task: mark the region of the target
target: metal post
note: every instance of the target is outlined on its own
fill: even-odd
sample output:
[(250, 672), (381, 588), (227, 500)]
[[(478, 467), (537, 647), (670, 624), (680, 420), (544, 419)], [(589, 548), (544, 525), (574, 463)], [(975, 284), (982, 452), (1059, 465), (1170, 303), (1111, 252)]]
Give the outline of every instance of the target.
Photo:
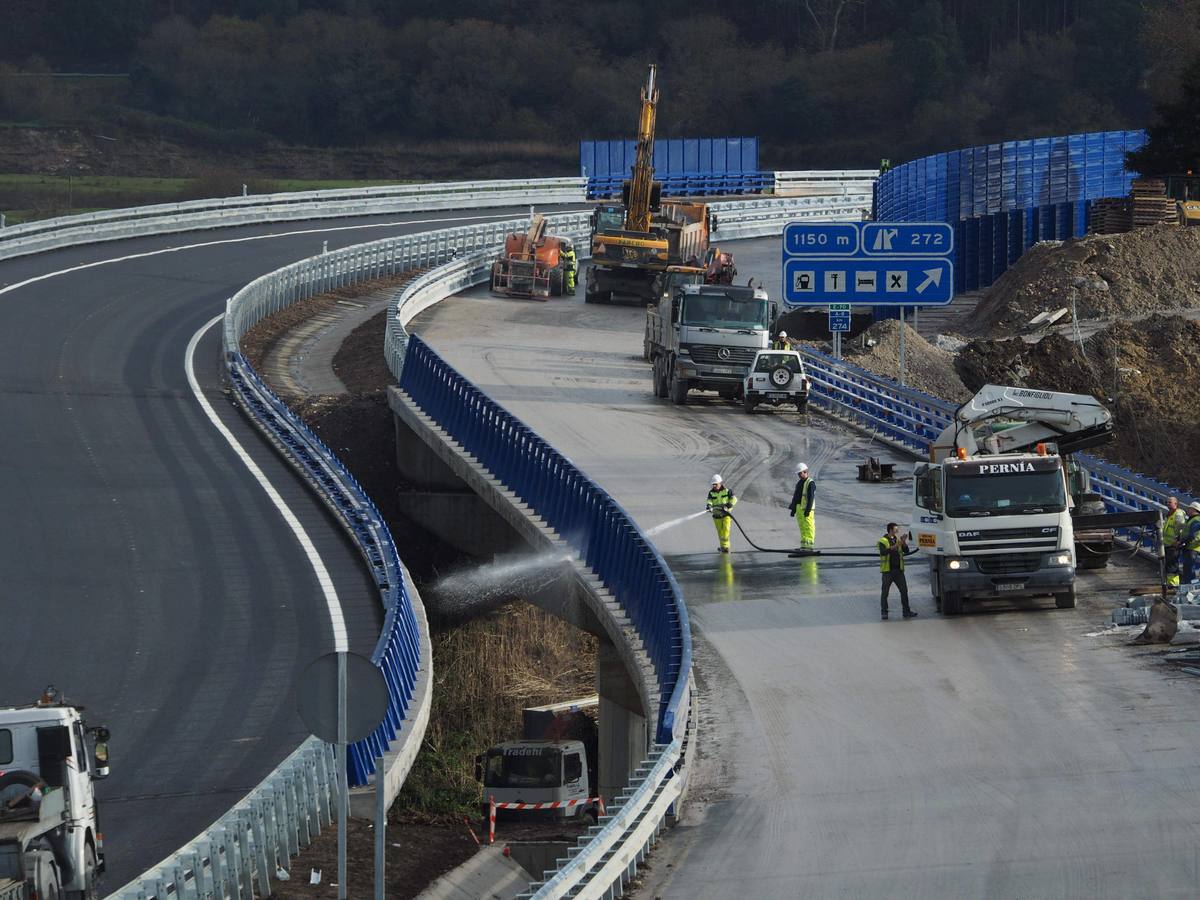
[(4, 214), (0, 213), (0, 228), (6, 228), (6, 218)]
[(244, 197), (248, 196), (248, 189), (247, 184), (243, 183), (242, 186), (242, 196)]
[(919, 311), (920, 307), (914, 307), (913, 315), (912, 320), (912, 326), (915, 332), (919, 333)]
[(338, 800), (338, 900), (347, 900), (347, 842), (348, 784), (347, 733), (347, 652), (341, 650), (338, 654), (338, 709), (337, 746), (339, 795)]
[(906, 384), (905, 377), (905, 318), (904, 307), (901, 305), (899, 313), (900, 330), (899, 337), (899, 382), (902, 386)]
[(376, 792), (377, 798), (375, 832), (375, 900), (385, 900), (385, 848), (386, 814), (387, 810), (384, 759), (381, 755), (376, 761)]
[(323, 240), (322, 254), (326, 254), (328, 251), (328, 240)]

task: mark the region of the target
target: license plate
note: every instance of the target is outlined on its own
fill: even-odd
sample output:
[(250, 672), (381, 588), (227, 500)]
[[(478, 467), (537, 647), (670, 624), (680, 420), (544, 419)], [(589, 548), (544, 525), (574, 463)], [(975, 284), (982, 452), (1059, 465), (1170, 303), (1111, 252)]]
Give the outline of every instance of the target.
[(770, 399), (786, 399), (790, 396), (785, 392), (769, 392), (765, 395)]
[(717, 374), (734, 374), (738, 371), (735, 367), (720, 366), (713, 366), (712, 371)]
[(1017, 591), (1025, 588), (1025, 583), (1002, 583), (996, 585), (997, 591)]

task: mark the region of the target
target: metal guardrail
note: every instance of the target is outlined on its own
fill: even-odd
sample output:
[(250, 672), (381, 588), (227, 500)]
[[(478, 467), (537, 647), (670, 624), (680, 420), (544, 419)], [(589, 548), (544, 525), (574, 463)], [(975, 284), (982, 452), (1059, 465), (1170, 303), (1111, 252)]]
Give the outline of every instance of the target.
[(558, 178), (536, 180), (512, 180), (411, 185), (283, 193), (193, 201), (83, 214), (28, 223), (0, 230), (0, 260), (77, 245), (153, 235), (274, 222), (533, 204), (546, 205), (584, 202), (586, 178)]
[[(887, 378), (811, 349), (801, 349), (812, 383), (811, 401), (820, 409), (883, 438), (891, 444), (921, 457), (926, 456), (931, 442), (951, 423), (957, 405), (901, 385)], [(1168, 497), (1177, 496), (1183, 505), (1197, 498), (1155, 479), (1086, 453), (1078, 453), (1073, 456), (1090, 475), (1092, 491), (1101, 496), (1110, 512), (1165, 510)], [(1153, 552), (1153, 538), (1137, 529), (1122, 529), (1119, 533), (1128, 543), (1136, 543), (1144, 551)]]
[(790, 194), (827, 194), (842, 195), (864, 193), (868, 194), (868, 209), (871, 205), (870, 197), (874, 183), (879, 177), (879, 172), (875, 170), (814, 170), (810, 171), (774, 171), (773, 176), (773, 190), (776, 195), (783, 196)]

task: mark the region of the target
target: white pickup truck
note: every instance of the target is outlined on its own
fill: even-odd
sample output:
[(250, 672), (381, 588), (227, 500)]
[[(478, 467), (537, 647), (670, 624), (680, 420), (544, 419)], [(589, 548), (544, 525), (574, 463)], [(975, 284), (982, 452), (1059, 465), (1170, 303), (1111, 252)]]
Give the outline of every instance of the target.
[(746, 412), (753, 412), (757, 406), (765, 404), (774, 406), (794, 405), (799, 413), (806, 413), (810, 386), (800, 354), (793, 350), (759, 350), (755, 356), (743, 386), (743, 406)]
[(98, 896), (97, 879), (104, 863), (103, 840), (99, 827), (93, 782), (108, 775), (107, 728), (86, 726), (80, 708), (64, 704), (51, 687), (36, 705), (0, 709), (0, 900), (70, 897), (89, 900)]

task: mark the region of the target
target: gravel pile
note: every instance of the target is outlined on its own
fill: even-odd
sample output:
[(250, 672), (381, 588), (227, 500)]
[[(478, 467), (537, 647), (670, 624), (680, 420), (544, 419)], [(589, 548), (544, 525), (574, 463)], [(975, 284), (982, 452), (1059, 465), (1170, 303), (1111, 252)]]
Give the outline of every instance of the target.
[(1032, 247), (992, 286), (979, 305), (970, 325), (973, 334), (989, 337), (1013, 335), (1040, 311), (1070, 308), (1074, 297), (1078, 319), (1119, 319), (1200, 307), (1200, 228), (1153, 226), (1118, 235), (1095, 235), (1063, 242), (1043, 242)]
[[(937, 397), (953, 401), (964, 401), (971, 395), (955, 370), (955, 354), (931, 344), (910, 327), (905, 328), (905, 380), (907, 385)], [(843, 345), (845, 360), (873, 372), (897, 380), (899, 376), (899, 344), (900, 326), (898, 320), (884, 320), (874, 324), (861, 335)], [(875, 342), (874, 346), (862, 347), (864, 337)]]

